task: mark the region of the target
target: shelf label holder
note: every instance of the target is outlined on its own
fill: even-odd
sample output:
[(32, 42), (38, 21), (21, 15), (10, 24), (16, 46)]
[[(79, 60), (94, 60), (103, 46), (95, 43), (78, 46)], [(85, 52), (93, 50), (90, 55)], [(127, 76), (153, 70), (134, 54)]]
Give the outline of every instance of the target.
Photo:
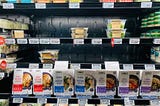
[(155, 70), (155, 65), (153, 64), (146, 64), (144, 65), (145, 69), (146, 70)]
[(152, 8), (152, 2), (141, 2), (141, 8)]
[(102, 4), (102, 8), (114, 8), (114, 3), (112, 2), (108, 3), (104, 3)]
[(47, 103), (47, 99), (45, 98), (37, 98), (37, 103), (42, 104), (43, 104)]
[(118, 61), (105, 61), (105, 69), (107, 70), (111, 70), (115, 71), (120, 70), (119, 63)]
[(84, 44), (84, 39), (73, 39), (73, 43), (76, 44)]
[(134, 68), (133, 69), (133, 64), (123, 64), (123, 70), (133, 70)]
[(11, 102), (16, 103), (23, 103), (23, 98), (13, 98), (13, 101)]
[(53, 64), (43, 64), (43, 69), (52, 69), (53, 68)]
[(130, 38), (129, 40), (129, 44), (140, 44), (140, 39), (138, 38)]
[(92, 39), (92, 44), (102, 44), (102, 39), (94, 39), (96, 38)]
[(70, 68), (73, 69), (80, 69), (81, 65), (76, 63), (72, 63)]
[(101, 64), (92, 64), (92, 69), (101, 69)]
[(35, 3), (35, 8), (38, 9), (46, 9), (46, 3)]
[(14, 9), (14, 4), (12, 3), (2, 3), (3, 9)]
[(30, 63), (29, 66), (30, 69), (38, 69), (39, 68), (39, 64), (34, 63)]
[(79, 9), (80, 7), (80, 3), (78, 2), (70, 2), (69, 4), (69, 8), (72, 9)]
[(17, 39), (17, 44), (27, 44), (27, 42), (28, 44), (27, 39)]
[(70, 62), (66, 61), (55, 61), (54, 69), (58, 69), (59, 70), (64, 69), (68, 69), (68, 63)]
[(5, 43), (8, 44), (15, 44), (16, 43), (15, 39), (9, 38), (10, 39), (5, 39)]
[(54, 39), (50, 39), (50, 44), (60, 44), (60, 39), (56, 38), (52, 38)]

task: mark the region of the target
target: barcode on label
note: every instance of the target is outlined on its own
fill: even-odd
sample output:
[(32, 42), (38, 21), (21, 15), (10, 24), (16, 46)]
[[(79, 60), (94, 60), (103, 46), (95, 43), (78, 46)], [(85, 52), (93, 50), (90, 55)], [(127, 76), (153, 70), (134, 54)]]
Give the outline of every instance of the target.
[(68, 99), (59, 99), (59, 102), (57, 103), (62, 104), (68, 104)]
[(37, 103), (42, 104), (43, 104), (47, 103), (47, 99), (45, 98), (38, 98), (37, 101)]
[(122, 39), (114, 39), (114, 44), (122, 44)]
[(38, 9), (46, 9), (46, 4), (44, 3), (35, 3), (35, 8)]
[(160, 44), (160, 39), (154, 39), (153, 44)]
[(101, 69), (101, 64), (92, 64), (92, 69)]
[(100, 103), (103, 104), (110, 105), (110, 100), (108, 99), (100, 99)]
[(39, 44), (39, 39), (29, 39), (29, 44)]
[(80, 64), (71, 64), (71, 69), (80, 69)]
[(15, 44), (16, 43), (15, 39), (5, 39), (5, 43), (8, 44)]
[(73, 2), (69, 3), (69, 7), (70, 9), (74, 9), (75, 7), (75, 9), (80, 8), (80, 3), (76, 3), (74, 2), (72, 3)]
[(53, 64), (43, 64), (43, 68), (46, 69), (52, 69), (53, 68)]
[(133, 70), (133, 64), (123, 64), (123, 70)]
[(60, 44), (60, 39), (50, 39), (50, 44)]
[(17, 39), (17, 44), (27, 44), (27, 39)]
[(3, 4), (3, 9), (14, 9), (14, 4), (12, 3), (3, 3), (2, 6)]
[(87, 104), (87, 99), (78, 99), (78, 104), (85, 106), (83, 105)]
[(152, 2), (141, 2), (141, 8), (152, 8)]
[(102, 44), (102, 39), (92, 39), (92, 44)]
[(50, 43), (49, 39), (40, 39), (40, 44), (49, 44)]
[(114, 3), (103, 3), (102, 8), (114, 8)]
[(129, 44), (140, 44), (140, 39), (138, 38), (132, 38), (129, 40)]
[(77, 44), (84, 44), (84, 39), (74, 39), (74, 42), (72, 43)]
[(22, 103), (23, 102), (23, 98), (13, 98), (13, 103)]
[(17, 64), (15, 63), (9, 63), (8, 65), (7, 63), (7, 68), (9, 68), (13, 69), (17, 68)]
[(34, 69), (38, 69), (39, 68), (39, 64), (37, 64), (31, 63), (30, 65), (29, 63), (29, 68)]
[(145, 70), (155, 70), (155, 65), (153, 64), (145, 64)]

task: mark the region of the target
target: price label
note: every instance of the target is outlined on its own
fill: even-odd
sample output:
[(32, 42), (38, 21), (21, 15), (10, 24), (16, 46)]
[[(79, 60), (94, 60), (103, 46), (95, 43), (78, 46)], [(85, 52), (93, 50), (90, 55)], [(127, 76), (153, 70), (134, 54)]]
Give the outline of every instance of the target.
[(153, 44), (160, 44), (160, 39), (154, 39)]
[(59, 99), (58, 102), (60, 104), (68, 104), (68, 99)]
[(81, 106), (85, 106), (86, 103), (87, 105), (87, 99), (78, 99), (78, 104), (83, 105)]
[(102, 8), (114, 8), (114, 3), (103, 3)]
[(8, 44), (15, 44), (16, 43), (15, 39), (5, 39), (5, 43)]
[(123, 70), (133, 70), (133, 64), (123, 64)]
[(28, 44), (27, 39), (17, 39), (17, 44), (27, 44), (27, 42)]
[(100, 103), (103, 104), (110, 105), (110, 100), (108, 99), (100, 99)]
[(80, 69), (80, 64), (71, 64), (71, 69)]
[(39, 44), (39, 39), (33, 38), (35, 39), (29, 39), (29, 44)]
[(14, 9), (14, 4), (12, 3), (3, 3), (2, 6), (3, 4), (3, 9)]
[(129, 98), (124, 98), (124, 102), (125, 106), (134, 106), (134, 100), (130, 100)]
[(117, 61), (105, 61), (105, 69), (108, 70), (114, 70), (112, 71), (116, 70), (116, 71), (120, 69), (119, 66), (119, 62)]
[(43, 64), (43, 68), (46, 69), (52, 69), (53, 68), (53, 64)]
[(114, 39), (114, 44), (122, 44), (122, 39)]
[(49, 44), (50, 42), (50, 40), (48, 39), (40, 39), (40, 44)]
[(23, 103), (23, 98), (13, 98), (13, 103)]
[(140, 39), (138, 38), (132, 38), (129, 40), (129, 44), (140, 44)]
[(17, 63), (8, 63), (7, 66), (7, 68), (13, 69), (17, 68)]
[(37, 103), (42, 104), (43, 104), (47, 103), (47, 99), (45, 98), (37, 98)]
[(80, 3), (71, 2), (70, 4), (69, 2), (69, 8), (72, 9), (76, 9), (80, 8)]
[(50, 44), (60, 44), (60, 39), (54, 38), (56, 39), (50, 39)]
[(101, 64), (92, 64), (92, 69), (101, 69)]
[(145, 64), (145, 70), (155, 70), (155, 65), (153, 64)]
[(92, 39), (92, 44), (102, 44), (102, 39)]
[(44, 3), (35, 3), (35, 8), (38, 9), (46, 9), (46, 4)]
[(77, 44), (84, 44), (84, 39), (74, 39), (74, 42), (72, 43)]
[(31, 63), (29, 65), (30, 70), (31, 69), (38, 69), (39, 68), (39, 64)]
[(68, 69), (68, 63), (70, 62), (66, 61), (55, 61), (54, 69)]
[(141, 8), (152, 8), (152, 2), (141, 2)]

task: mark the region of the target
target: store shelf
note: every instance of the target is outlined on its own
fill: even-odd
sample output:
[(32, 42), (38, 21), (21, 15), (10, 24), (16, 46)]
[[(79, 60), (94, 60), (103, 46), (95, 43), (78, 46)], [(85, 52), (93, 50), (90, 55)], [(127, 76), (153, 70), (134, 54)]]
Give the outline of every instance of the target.
[[(114, 39), (108, 38), (92, 38), (80, 39), (64, 38), (31, 38), (17, 39), (9, 38), (7, 39), (6, 40), (6, 44), (91, 44), (95, 45), (98, 44), (96, 45), (107, 44), (111, 44), (111, 41)], [(115, 44), (155, 44), (160, 44), (159, 39), (159, 38), (126, 38), (119, 39), (115, 38), (114, 40)], [(159, 40), (155, 43), (154, 42), (155, 39), (157, 40), (157, 39)]]

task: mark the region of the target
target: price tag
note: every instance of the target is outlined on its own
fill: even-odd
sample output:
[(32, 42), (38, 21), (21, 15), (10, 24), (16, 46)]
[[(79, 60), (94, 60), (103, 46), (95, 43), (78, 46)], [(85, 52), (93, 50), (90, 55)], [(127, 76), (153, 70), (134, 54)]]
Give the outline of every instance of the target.
[(68, 99), (59, 99), (58, 102), (58, 104), (68, 104)]
[(13, 69), (17, 68), (17, 63), (8, 63), (7, 66), (7, 68)]
[(50, 40), (48, 39), (40, 39), (40, 44), (49, 44), (50, 42)]
[(78, 104), (84, 106), (85, 106), (86, 103), (87, 105), (87, 99), (78, 99)]
[(129, 40), (129, 44), (140, 44), (140, 39), (138, 38), (132, 38)]
[(15, 39), (5, 39), (5, 43), (8, 44), (15, 44), (16, 43)]
[(122, 39), (114, 39), (114, 44), (122, 44)]
[(50, 44), (60, 44), (60, 39), (54, 38), (56, 39), (50, 39)]
[(39, 64), (34, 63), (30, 63), (29, 66), (30, 69), (38, 69), (39, 68)]
[(33, 38), (34, 39), (29, 39), (29, 44), (39, 44), (39, 39)]
[(80, 69), (80, 64), (71, 64), (71, 69)]
[(102, 8), (114, 8), (114, 3), (103, 3)]
[(151, 106), (158, 106), (160, 103), (160, 101), (158, 100), (150, 100), (150, 102)]
[(124, 102), (125, 106), (134, 106), (131, 104), (134, 104), (134, 100), (129, 100), (129, 98), (124, 98)]
[(68, 69), (68, 63), (70, 62), (66, 61), (55, 61), (54, 69)]
[(101, 64), (92, 64), (92, 69), (101, 69)]
[(103, 104), (110, 105), (110, 100), (108, 99), (100, 99), (100, 103)]
[(154, 39), (153, 44), (160, 44), (160, 39)]
[(28, 44), (27, 39), (17, 39), (17, 44), (27, 44), (27, 42)]
[(92, 44), (102, 44), (102, 39), (92, 39)]
[(145, 64), (145, 70), (155, 70), (155, 65), (153, 64)]
[(12, 3), (3, 3), (2, 6), (3, 4), (3, 9), (14, 9), (14, 4)]
[(43, 68), (46, 69), (52, 69), (53, 68), (53, 64), (43, 64)]
[(70, 2), (69, 4), (69, 8), (72, 9), (76, 9), (80, 8), (80, 3)]
[(37, 98), (37, 103), (42, 104), (43, 104), (47, 103), (47, 99), (45, 98)]
[(74, 44), (84, 44), (84, 39), (74, 39)]
[(133, 70), (133, 64), (123, 64), (123, 70)]
[(141, 2), (141, 8), (152, 8), (152, 2)]
[(116, 71), (120, 69), (119, 66), (119, 62), (117, 61), (105, 61), (105, 69), (108, 70), (114, 70), (112, 71), (116, 70)]
[(13, 103), (23, 103), (23, 98), (13, 98)]
[(46, 4), (44, 3), (35, 3), (35, 8), (38, 9), (46, 9)]

